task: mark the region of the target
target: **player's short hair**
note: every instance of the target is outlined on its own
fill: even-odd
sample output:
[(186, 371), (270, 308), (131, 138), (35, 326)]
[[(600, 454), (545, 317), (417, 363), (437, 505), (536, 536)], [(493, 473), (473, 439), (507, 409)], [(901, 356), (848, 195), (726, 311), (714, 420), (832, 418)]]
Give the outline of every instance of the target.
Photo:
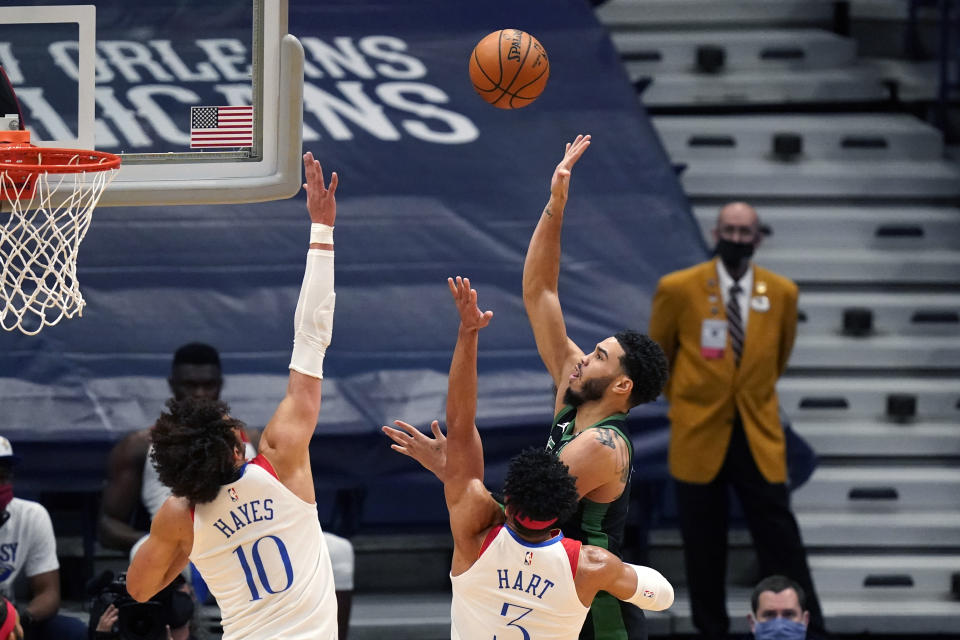
[(545, 521), (555, 519), (561, 523), (574, 514), (578, 506), (579, 497), (576, 488), (576, 479), (570, 475), (568, 467), (552, 453), (540, 448), (527, 448), (511, 459), (504, 484), (504, 497), (507, 506), (534, 520)]
[(751, 596), (751, 604), (752, 610), (756, 615), (759, 604), (759, 598), (762, 592), (770, 591), (774, 593), (778, 593), (788, 589), (792, 589), (796, 592), (801, 612), (806, 611), (806, 595), (804, 591), (797, 582), (782, 575), (772, 575), (761, 580), (754, 589)]
[(214, 499), (222, 486), (234, 480), (236, 475), (235, 452), (243, 446), (235, 430), (245, 426), (242, 422), (229, 417), (229, 408), (226, 403), (207, 399), (186, 398), (181, 400), (171, 399), (166, 402), (167, 411), (163, 412), (151, 431), (153, 449), (151, 460), (162, 483), (171, 489), (173, 495), (187, 498), (195, 504), (208, 502)]
[(667, 380), (668, 374), (668, 364), (662, 348), (648, 336), (633, 330), (618, 331), (614, 336), (624, 351), (619, 363), (633, 383), (630, 399), (630, 407), (654, 401), (660, 394)]
[(213, 347), (207, 344), (198, 342), (193, 342), (181, 346), (175, 351), (172, 365), (172, 369), (184, 364), (195, 365), (214, 365), (219, 368), (221, 368), (220, 356), (217, 350)]

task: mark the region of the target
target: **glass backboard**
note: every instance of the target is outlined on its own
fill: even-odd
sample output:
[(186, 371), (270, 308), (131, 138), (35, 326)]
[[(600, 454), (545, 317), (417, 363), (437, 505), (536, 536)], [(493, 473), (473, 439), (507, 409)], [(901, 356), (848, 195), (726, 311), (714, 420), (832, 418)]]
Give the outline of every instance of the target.
[(12, 0), (14, 6), (0, 6), (0, 63), (16, 93), (33, 145), (52, 147), (87, 148), (119, 154), (123, 159), (120, 173), (101, 200), (101, 205), (197, 204), (260, 201), (289, 197), (299, 190), (302, 119), (303, 51), (298, 40), (287, 33), (287, 0), (98, 0), (81, 6), (46, 0)]

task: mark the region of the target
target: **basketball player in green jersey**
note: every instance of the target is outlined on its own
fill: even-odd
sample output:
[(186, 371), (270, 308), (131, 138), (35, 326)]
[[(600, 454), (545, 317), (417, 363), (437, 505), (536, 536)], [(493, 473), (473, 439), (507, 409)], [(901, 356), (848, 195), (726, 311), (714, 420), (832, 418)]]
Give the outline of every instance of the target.
[[(523, 274), (523, 297), (540, 355), (556, 387), (553, 425), (546, 447), (563, 461), (576, 479), (580, 503), (576, 516), (559, 525), (566, 536), (620, 555), (630, 493), (632, 449), (625, 423), (627, 412), (636, 405), (656, 400), (667, 378), (667, 363), (661, 348), (648, 337), (633, 331), (622, 331), (601, 341), (587, 354), (568, 338), (558, 295), (561, 230), (572, 168), (590, 145), (590, 136), (580, 136), (566, 146), (565, 156), (552, 175), (549, 199), (529, 244)], [(634, 607), (621, 607), (620, 601), (602, 591), (595, 599), (580, 636), (584, 639), (605, 640), (646, 639), (646, 627), (641, 613)], [(445, 468), (445, 442), (436, 422), (432, 423), (433, 440), (405, 423), (396, 423), (403, 430), (383, 429), (394, 441), (393, 449), (414, 458), (442, 479)]]
[[(626, 426), (626, 416), (631, 407), (657, 399), (667, 378), (667, 363), (661, 348), (648, 337), (632, 330), (621, 331), (601, 341), (587, 354), (568, 338), (558, 294), (562, 226), (572, 168), (591, 144), (590, 136), (580, 136), (566, 146), (565, 154), (552, 175), (549, 198), (530, 241), (523, 270), (523, 299), (540, 355), (556, 387), (553, 425), (546, 448), (559, 456), (577, 479), (577, 488), (581, 499), (577, 514), (560, 526), (566, 535), (620, 556), (630, 494), (632, 448)], [(635, 607), (622, 608), (619, 601), (602, 591), (595, 599), (580, 636), (584, 639), (603, 640), (646, 638), (645, 623)]]

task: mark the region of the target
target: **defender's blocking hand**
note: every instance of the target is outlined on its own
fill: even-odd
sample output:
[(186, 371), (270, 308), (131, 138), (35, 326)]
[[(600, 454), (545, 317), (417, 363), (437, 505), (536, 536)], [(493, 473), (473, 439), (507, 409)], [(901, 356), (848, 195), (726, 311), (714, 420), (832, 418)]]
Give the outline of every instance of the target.
[(338, 176), (336, 172), (331, 173), (329, 188), (325, 183), (323, 171), (319, 161), (315, 160), (311, 152), (306, 152), (303, 157), (306, 182), (302, 185), (307, 193), (307, 207), (312, 222), (334, 226), (336, 215), (336, 205), (335, 194), (338, 184)]
[(411, 425), (396, 419), (394, 423), (398, 428), (382, 425), (382, 431), (396, 443), (391, 445), (391, 449), (412, 458), (443, 481), (446, 463), (446, 438), (439, 426), (439, 422), (435, 420), (431, 423), (432, 439)]
[(492, 311), (481, 312), (477, 303), (477, 291), (471, 288), (469, 279), (458, 276), (454, 278), (448, 278), (448, 285), (457, 307), (461, 321), (461, 328), (469, 330), (478, 330), (487, 326), (494, 315)]

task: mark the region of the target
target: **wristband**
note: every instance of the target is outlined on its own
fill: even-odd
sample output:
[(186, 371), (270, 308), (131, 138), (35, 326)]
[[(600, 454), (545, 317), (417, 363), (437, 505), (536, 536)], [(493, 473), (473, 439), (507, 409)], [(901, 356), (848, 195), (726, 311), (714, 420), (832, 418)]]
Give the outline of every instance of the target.
[(325, 224), (317, 223), (311, 223), (310, 239), (310, 243), (329, 244), (333, 244), (333, 233), (334, 227)]

